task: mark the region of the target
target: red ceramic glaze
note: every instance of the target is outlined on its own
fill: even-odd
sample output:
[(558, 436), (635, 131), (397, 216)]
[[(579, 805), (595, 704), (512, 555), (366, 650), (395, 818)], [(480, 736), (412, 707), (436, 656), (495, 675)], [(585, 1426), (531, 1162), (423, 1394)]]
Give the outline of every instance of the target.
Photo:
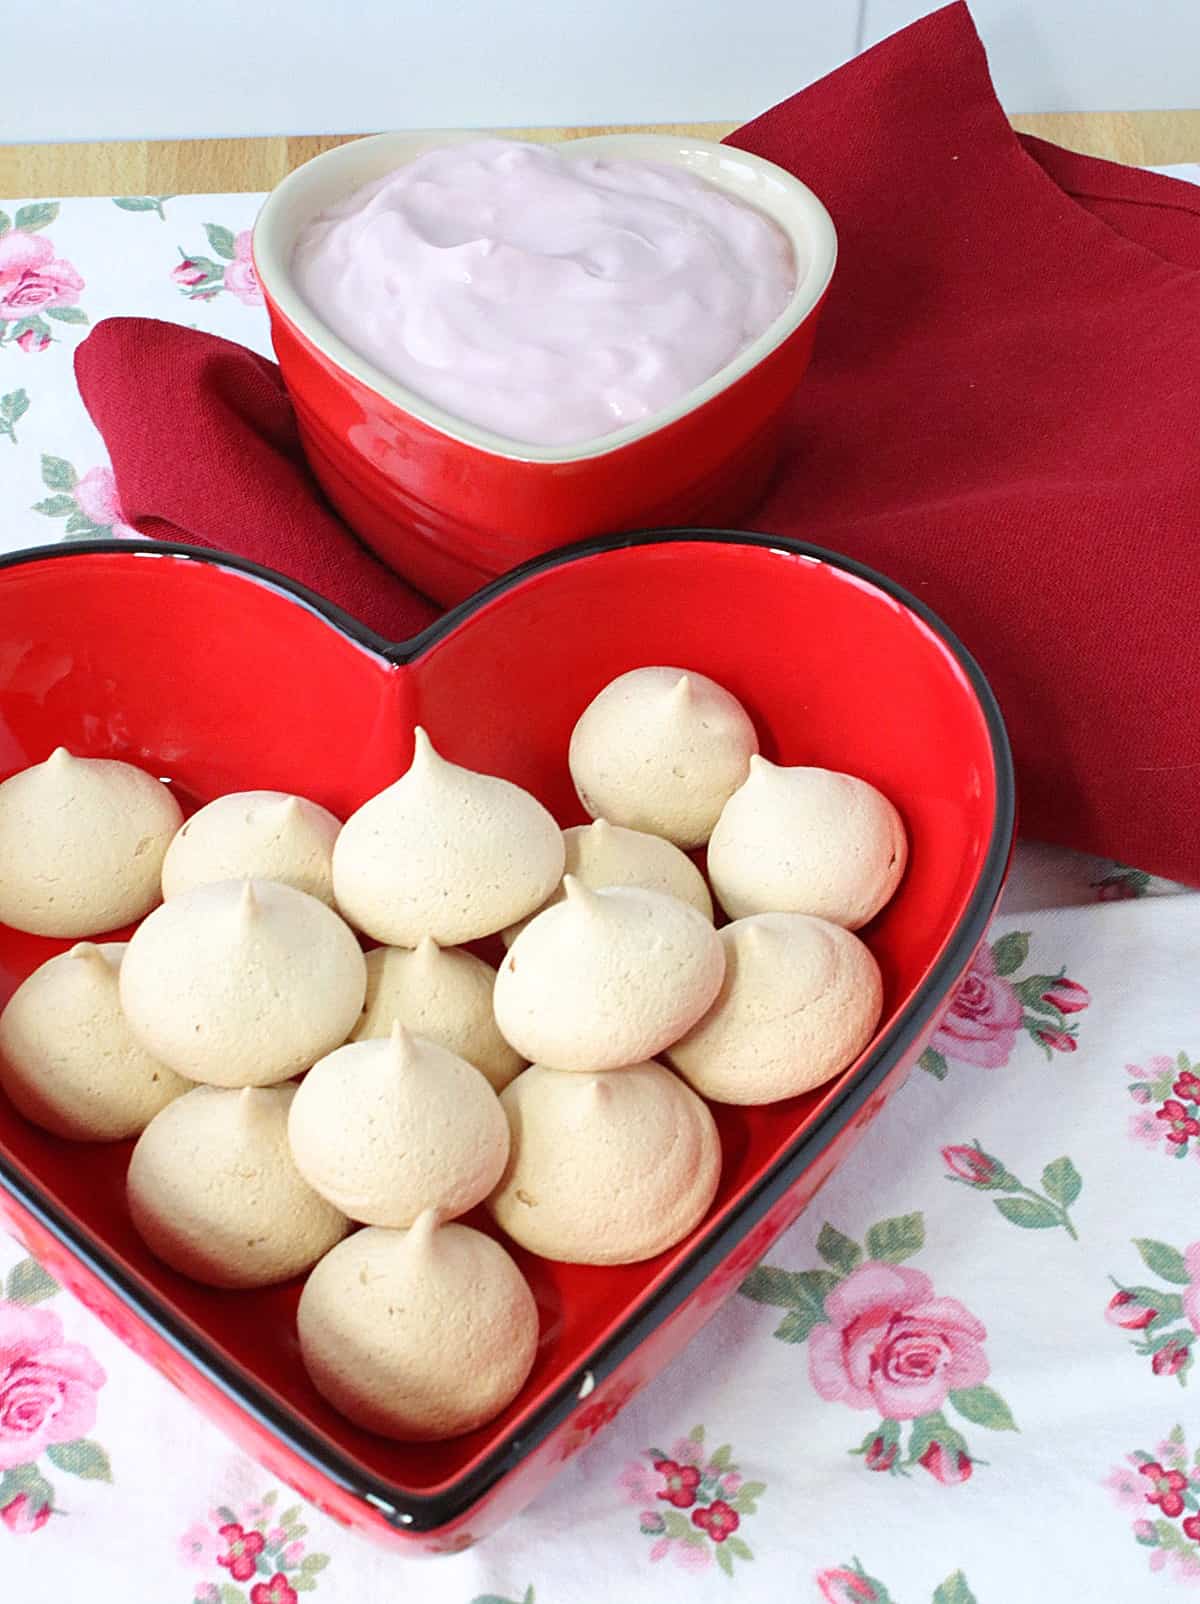
[(344, 520), (384, 561), (426, 594), (446, 604), (456, 603), (514, 565), (566, 543), (602, 533), (673, 524), (732, 523), (757, 503), (776, 462), (782, 414), (808, 366), (821, 304), (763, 361), (705, 403), (673, 423), (602, 455), (550, 463), (500, 454), (442, 432), (351, 374), (317, 347), (265, 291), (275, 351), (295, 410), (306, 455), (321, 486)]
[[(293, 1317), (301, 1283), (250, 1293), (200, 1288), (154, 1261), (131, 1230), (122, 1188), (130, 1144), (77, 1145), (38, 1132), (0, 1098), (0, 1213), (52, 1273), (284, 1482), (335, 1517), (413, 1551), (452, 1552), (479, 1538), (518, 1509), (679, 1350), (815, 1193), (914, 1062), (984, 932), (1002, 883), (1013, 831), (1012, 771), (999, 714), (978, 669), (935, 619), (894, 587), (851, 562), (772, 537), (682, 532), (607, 540), (537, 561), (486, 590), (413, 641), (393, 648), (277, 575), (207, 551), (105, 542), (49, 548), (0, 561), (0, 778), (47, 756), (54, 746), (132, 761), (171, 781), (186, 804), (244, 787), (296, 790), (344, 815), (406, 769), (418, 720), (447, 757), (529, 786), (567, 825), (583, 818), (566, 770), (567, 735), (583, 706), (610, 677), (641, 664), (676, 663), (711, 674), (747, 704), (769, 758), (845, 768), (880, 785), (899, 805), (912, 839), (911, 864), (896, 899), (864, 933), (882, 966), (887, 1007), (878, 1035), (857, 1064), (825, 1089), (767, 1108), (715, 1110), (724, 1143), (722, 1182), (710, 1214), (688, 1240), (647, 1263), (615, 1268), (567, 1267), (515, 1252), (535, 1291), (543, 1329), (531, 1380), (498, 1420), (452, 1443), (393, 1444), (350, 1425), (319, 1398), (300, 1365)], [(70, 944), (0, 930), (0, 1002), (44, 958)]]

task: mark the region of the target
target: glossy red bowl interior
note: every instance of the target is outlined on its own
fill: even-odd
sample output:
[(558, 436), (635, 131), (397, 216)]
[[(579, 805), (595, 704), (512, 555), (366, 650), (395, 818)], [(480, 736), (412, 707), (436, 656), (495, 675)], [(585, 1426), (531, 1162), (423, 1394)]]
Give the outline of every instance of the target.
[[(245, 1294), (196, 1286), (154, 1261), (131, 1230), (122, 1195), (129, 1144), (73, 1145), (37, 1131), (0, 1098), (0, 1206), (33, 1244), (87, 1270), (77, 1285), (107, 1319), (290, 1480), (345, 1519), (427, 1534), (486, 1526), (480, 1507), (539, 1453), (545, 1479), (555, 1433), (568, 1451), (580, 1400), (625, 1366), (630, 1391), (669, 1353), (655, 1335), (738, 1266), (787, 1222), (769, 1209), (823, 1175), (878, 1106), (880, 1086), (912, 1060), (984, 931), (1002, 882), (1013, 830), (1011, 769), (999, 715), (977, 668), (932, 617), (854, 564), (797, 544), (764, 537), (683, 532), (612, 540), (540, 560), (492, 587), (408, 644), (390, 646), (279, 577), (209, 552), (113, 543), (48, 548), (0, 563), (0, 778), (43, 758), (59, 743), (80, 754), (122, 757), (170, 780), (186, 804), (249, 786), (300, 791), (344, 816), (407, 768), (413, 724), (423, 722), (446, 757), (526, 785), (567, 825), (583, 819), (566, 767), (568, 734), (583, 705), (614, 675), (641, 664), (678, 663), (713, 675), (749, 707), (770, 758), (844, 768), (879, 784), (898, 804), (911, 835), (911, 864), (896, 899), (865, 933), (883, 969), (887, 1009), (877, 1038), (855, 1067), (821, 1091), (767, 1108), (716, 1110), (725, 1152), (721, 1186), (711, 1214), (692, 1237), (651, 1262), (613, 1269), (554, 1265), (517, 1252), (541, 1308), (542, 1338), (533, 1375), (514, 1405), (489, 1426), (447, 1444), (408, 1446), (366, 1434), (339, 1416), (311, 1388), (299, 1360), (293, 1317), (300, 1284)], [(43, 959), (68, 945), (0, 928), (0, 1001)]]

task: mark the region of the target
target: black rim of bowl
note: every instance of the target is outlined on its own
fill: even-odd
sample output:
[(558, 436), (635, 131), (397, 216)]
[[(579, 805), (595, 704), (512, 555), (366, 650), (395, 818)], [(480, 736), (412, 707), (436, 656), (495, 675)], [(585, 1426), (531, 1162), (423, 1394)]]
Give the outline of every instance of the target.
[(111, 1261), (107, 1253), (64, 1216), (44, 1189), (18, 1172), (0, 1148), (0, 1184), (142, 1321), (250, 1417), (331, 1482), (369, 1506), (398, 1532), (432, 1533), (460, 1519), (552, 1433), (668, 1318), (688, 1300), (861, 1110), (925, 1027), (986, 932), (1003, 884), (1015, 828), (1015, 789), (1010, 746), (996, 699), (977, 662), (940, 618), (904, 588), (865, 565), (821, 547), (786, 537), (743, 531), (676, 528), (592, 538), (532, 559), (494, 580), (409, 640), (393, 644), (301, 584), (255, 562), (213, 549), (144, 540), (94, 540), (29, 548), (0, 557), (0, 570), (100, 554), (171, 556), (217, 566), (261, 580), (320, 614), (343, 634), (388, 661), (402, 665), (422, 655), (473, 613), (533, 575), (589, 557), (639, 546), (690, 543), (756, 546), (810, 559), (846, 572), (896, 600), (928, 626), (954, 657), (968, 680), (986, 723), (996, 778), (996, 805), (992, 833), (972, 897), (930, 972), (854, 1076), (717, 1227), (708, 1229), (674, 1273), (562, 1382), (531, 1417), (495, 1445), (479, 1462), (433, 1493), (413, 1493), (373, 1474), (298, 1416), (263, 1393), (253, 1375), (227, 1361), (159, 1298)]

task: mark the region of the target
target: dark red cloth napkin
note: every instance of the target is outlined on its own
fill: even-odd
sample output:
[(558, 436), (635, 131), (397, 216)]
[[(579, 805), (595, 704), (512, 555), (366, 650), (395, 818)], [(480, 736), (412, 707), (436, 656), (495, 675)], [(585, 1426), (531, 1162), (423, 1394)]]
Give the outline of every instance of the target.
[[(740, 130), (730, 141), (795, 171), (828, 203), (839, 232), (840, 256), (811, 371), (796, 401), (776, 487), (747, 525), (814, 540), (878, 566), (930, 603), (977, 655), (998, 693), (1013, 737), (1025, 834), (1110, 856), (1173, 877), (1200, 883), (1200, 648), (1196, 623), (1200, 517), (1200, 189), (1014, 136), (993, 92), (982, 47), (963, 4), (936, 12)], [(223, 341), (140, 319), (101, 323), (76, 354), (80, 391), (110, 450), (126, 516), (144, 533), (238, 550), (304, 580), (387, 633), (404, 634), (429, 611), (368, 556), (325, 507), (304, 465), (279, 379), (271, 364)]]

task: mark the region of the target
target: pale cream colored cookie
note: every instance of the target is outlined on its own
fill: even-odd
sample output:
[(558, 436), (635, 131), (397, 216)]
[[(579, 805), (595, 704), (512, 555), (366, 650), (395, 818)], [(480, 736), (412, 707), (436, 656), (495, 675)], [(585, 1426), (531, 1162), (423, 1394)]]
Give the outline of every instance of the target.
[(413, 763), (402, 778), (363, 805), (342, 827), (333, 854), (334, 889), (339, 907), (350, 921), (380, 943), (413, 947), (427, 934), (443, 945), (459, 944), (497, 932), (540, 906), (562, 876), (564, 853), (561, 833), (551, 815), (528, 793), (503, 779), (469, 770), (440, 758), (423, 729), (416, 729)]
[(498, 971), (494, 999), (497, 1024), (508, 1041), (529, 1060), (564, 1070), (604, 1070), (644, 1061), (678, 1039), (706, 1012), (719, 990), (724, 966), (724, 951), (713, 927), (695, 908), (661, 893), (624, 886), (593, 891), (567, 875), (564, 901), (545, 910), (518, 935)]
[(495, 1093), (481, 1072), (463, 1059), (428, 1040), (412, 1036), (397, 1023), (388, 1039), (353, 1042), (317, 1063), (302, 1082), (290, 1115), (289, 1134), (295, 1161), (309, 1183), (351, 1218), (373, 1225), (408, 1228), (425, 1209), (437, 1209), (443, 1219), (463, 1214), (486, 1197), (502, 1173), (508, 1154), (508, 1129)]
[(402, 1440), (427, 1441), (458, 1436), (491, 1420), (514, 1399), (530, 1373), (538, 1344), (538, 1317), (533, 1295), (513, 1260), (500, 1245), (479, 1231), (455, 1223), (438, 1225), (432, 1212), (423, 1215), (409, 1231), (364, 1228), (333, 1249), (311, 1272), (300, 1299), (297, 1320), (302, 1358), (315, 1387), (341, 1414), (370, 1431)]
[(740, 703), (717, 683), (702, 674), (671, 667), (650, 667), (633, 670), (610, 682), (586, 708), (574, 728), (569, 747), (569, 767), (580, 800), (590, 815), (662, 837), (687, 850), (706, 843), (726, 801), (746, 778), (749, 760), (759, 747), (754, 727)]
[(206, 1285), (234, 1288), (261, 1286), (286, 1280), (308, 1268), (342, 1238), (349, 1226), (343, 1215), (308, 1186), (293, 1163), (287, 1139), (288, 1111), (297, 1089), (291, 1086), (231, 1090), (201, 1085), (169, 1105), (150, 1122), (134, 1147), (127, 1178), (127, 1197), (134, 1226), (153, 1253), (176, 1270)]
[[(669, 894), (692, 906), (711, 922), (713, 917), (713, 903), (703, 876), (687, 855), (664, 838), (595, 819), (590, 825), (570, 827), (563, 834), (566, 858), (564, 871), (592, 889), (618, 885), (632, 886)], [(528, 921), (526, 920), (501, 932), (505, 945), (510, 945)], [(561, 883), (543, 907), (563, 901), (565, 893)]]
[(138, 1134), (161, 1108), (190, 1088), (190, 1083), (150, 1056), (134, 1037), (122, 1013), (118, 995), (118, 974), (125, 943), (80, 944), (42, 964), (16, 989), (0, 1017), (0, 1084), (19, 1111), (34, 1123), (58, 1136), (81, 1141), (110, 1141)]
[(299, 796), (273, 791), (249, 791), (219, 796), (188, 819), (171, 842), (162, 866), (162, 891), (165, 899), (202, 885), (249, 877), (268, 879), (293, 886), (333, 906), (331, 852), (341, 824), (326, 808)]
[(700, 1222), (712, 1202), (720, 1176), (721, 1147), (712, 1115), (698, 1096), (660, 1064), (647, 1062), (607, 1073), (568, 1074), (535, 1064), (521, 1074), (500, 1096), (513, 1136), (510, 1160), (488, 1206), (499, 1224), (518, 1243), (542, 1257), (574, 1263), (621, 1264), (647, 1259), (674, 1245)]
[(145, 1048), (186, 1078), (226, 1087), (273, 1084), (294, 1076), (345, 1041), (359, 1016), (366, 988), (366, 963), (351, 929), (322, 902), (292, 887), (265, 880), (240, 880), (200, 886), (171, 898), (146, 919), (131, 938), (120, 972), (120, 1001), (132, 1029)]
[(907, 859), (907, 839), (901, 818), (892, 803), (872, 785), (853, 776), (819, 768), (780, 767), (758, 756), (752, 760), (749, 778), (727, 803), (710, 841), (707, 861), (710, 881), (718, 901), (731, 919), (768, 911), (808, 913), (854, 930), (867, 923), (888, 902), (903, 876)]
[(857, 1057), (876, 1029), (883, 1003), (879, 967), (866, 945), (850, 931), (822, 919), (800, 914), (771, 913), (751, 916), (726, 926), (719, 934), (726, 953), (725, 979), (712, 1009), (665, 1054), (670, 1063), (700, 1095), (718, 1102), (743, 1105), (768, 1104), (809, 1090), (834, 1077)]
[(356, 1041), (390, 1036), (395, 1022), (473, 1064), (498, 1092), (524, 1067), (525, 1061), (507, 1042), (496, 1025), (492, 1004), (495, 970), (471, 953), (457, 949), (443, 949), (427, 936), (414, 949), (381, 947), (367, 953), (367, 992), (362, 1015), (350, 1038)]
[(0, 786), (0, 921), (20, 930), (46, 936), (80, 938), (114, 930), (143, 917), (160, 899), (160, 875), (167, 846), (182, 822), (181, 808), (167, 787), (138, 767), (116, 760), (76, 758), (60, 747), (44, 762), (13, 775)]

